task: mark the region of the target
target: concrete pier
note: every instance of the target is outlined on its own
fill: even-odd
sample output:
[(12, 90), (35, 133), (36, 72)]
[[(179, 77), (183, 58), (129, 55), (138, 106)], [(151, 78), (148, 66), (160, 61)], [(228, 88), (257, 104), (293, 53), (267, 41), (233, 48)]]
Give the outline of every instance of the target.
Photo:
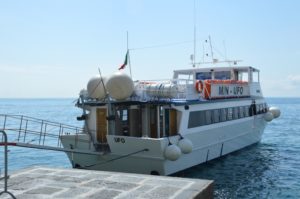
[[(117, 199), (131, 199), (135, 198), (148, 199), (152, 199), (171, 198), (176, 199), (205, 198), (213, 198), (213, 189), (212, 185), (213, 181), (196, 179), (171, 177), (134, 174), (113, 172), (97, 171), (73, 169), (54, 168), (42, 167), (33, 167), (13, 173), (8, 180), (8, 190), (15, 195), (17, 199), (48, 199), (52, 198), (97, 199), (108, 199), (112, 198)], [(3, 188), (3, 179), (0, 183), (0, 193)], [(11, 198), (7, 195), (1, 195), (0, 198)]]

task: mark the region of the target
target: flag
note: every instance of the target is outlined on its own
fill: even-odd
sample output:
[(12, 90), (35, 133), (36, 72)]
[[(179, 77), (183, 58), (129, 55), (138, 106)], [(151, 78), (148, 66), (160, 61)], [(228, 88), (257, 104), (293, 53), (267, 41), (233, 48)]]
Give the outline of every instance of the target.
[(128, 63), (128, 59), (129, 51), (127, 51), (124, 62), (119, 68), (119, 70), (121, 70), (125, 68), (125, 67)]

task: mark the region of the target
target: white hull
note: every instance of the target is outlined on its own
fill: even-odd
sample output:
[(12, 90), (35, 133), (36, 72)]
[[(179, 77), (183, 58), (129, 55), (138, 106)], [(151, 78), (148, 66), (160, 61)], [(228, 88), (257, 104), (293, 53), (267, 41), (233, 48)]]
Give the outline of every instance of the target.
[[(167, 160), (163, 156), (165, 148), (168, 142), (166, 138), (154, 139), (144, 138), (148, 144), (140, 144), (135, 141), (136, 145), (130, 144), (130, 139), (136, 140), (136, 138), (117, 136), (119, 138), (124, 138), (126, 143), (118, 143), (126, 150), (119, 149), (124, 152), (122, 154), (110, 153), (100, 156), (75, 154), (71, 155), (69, 154), (70, 161), (75, 165), (79, 165), (85, 169), (139, 173), (150, 174), (154, 172), (154, 171), (161, 175), (169, 175), (202, 163), (209, 161), (258, 142), (260, 141), (266, 124), (262, 114), (250, 117), (226, 122), (211, 125), (198, 128), (198, 131), (185, 135), (185, 137), (193, 141), (194, 148), (192, 152), (188, 154), (182, 154), (178, 160), (174, 161)], [(135, 155), (127, 156), (128, 154), (142, 149), (146, 146), (149, 150), (149, 152), (143, 152)], [(170, 138), (172, 143), (178, 141), (178, 136)], [(86, 146), (82, 148), (78, 142), (77, 148), (87, 150)], [(108, 139), (113, 142), (114, 135)], [(63, 142), (66, 147), (68, 142)], [(161, 147), (157, 148), (158, 143)], [(151, 154), (152, 150), (155, 153)]]

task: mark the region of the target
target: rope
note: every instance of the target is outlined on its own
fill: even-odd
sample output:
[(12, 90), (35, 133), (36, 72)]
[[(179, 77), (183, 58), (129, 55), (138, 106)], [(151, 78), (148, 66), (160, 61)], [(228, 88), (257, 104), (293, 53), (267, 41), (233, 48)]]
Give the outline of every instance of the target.
[(94, 164), (83, 166), (79, 167), (82, 168), (84, 169), (85, 168), (93, 167), (93, 166), (106, 164), (113, 161), (125, 158), (136, 154), (141, 152), (148, 151), (150, 150), (148, 149), (144, 149), (142, 150), (141, 150), (131, 153), (125, 155), (120, 157), (108, 160), (108, 161), (96, 163)]

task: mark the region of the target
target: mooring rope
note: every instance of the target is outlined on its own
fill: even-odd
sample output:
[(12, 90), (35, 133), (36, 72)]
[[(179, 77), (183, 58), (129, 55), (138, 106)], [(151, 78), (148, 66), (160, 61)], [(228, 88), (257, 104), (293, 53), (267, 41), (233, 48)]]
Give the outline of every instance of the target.
[(78, 167), (81, 168), (83, 168), (81, 169), (92, 167), (97, 165), (101, 165), (106, 164), (113, 161), (125, 158), (136, 154), (139, 153), (146, 151), (149, 151), (149, 149), (145, 148), (147, 149), (144, 149), (131, 153), (125, 155), (120, 157), (108, 160), (104, 162), (101, 162), (89, 165), (83, 166)]

